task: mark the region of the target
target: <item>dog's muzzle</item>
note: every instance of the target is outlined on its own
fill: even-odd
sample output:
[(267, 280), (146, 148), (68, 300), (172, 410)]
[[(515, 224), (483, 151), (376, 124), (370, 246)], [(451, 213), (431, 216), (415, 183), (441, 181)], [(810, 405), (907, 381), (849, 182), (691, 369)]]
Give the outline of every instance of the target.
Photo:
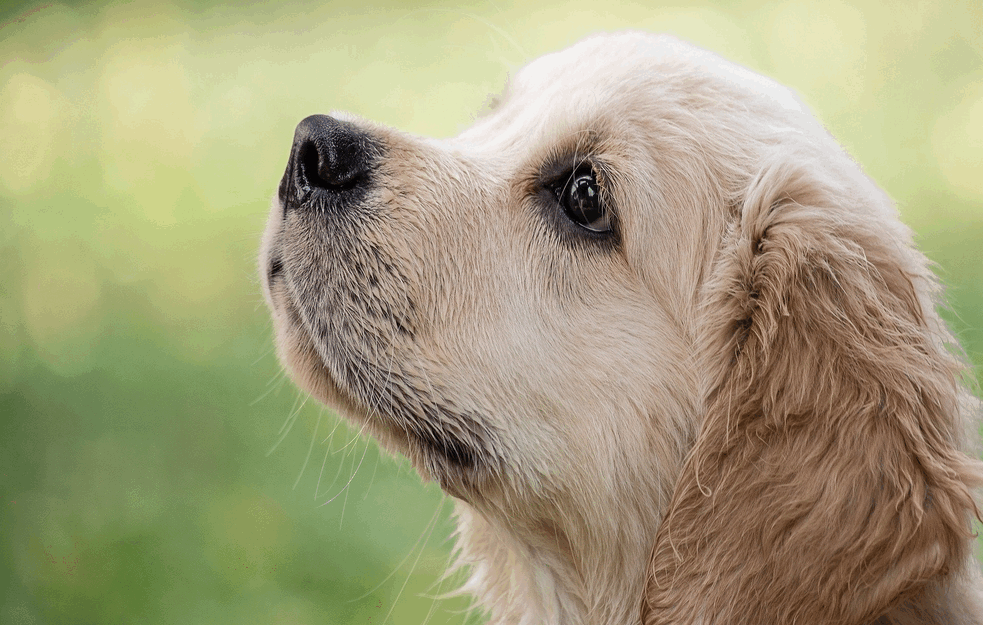
[(269, 237), (266, 260), (267, 285), (271, 284), (284, 272), (283, 245), (282, 240), (288, 219), (295, 230), (319, 231), (326, 240), (334, 239), (341, 232), (353, 230), (367, 211), (365, 199), (372, 186), (377, 163), (381, 162), (383, 151), (380, 140), (352, 123), (338, 120), (327, 115), (312, 115), (301, 121), (296, 128), (287, 166), (278, 188), (280, 212), (276, 234)]

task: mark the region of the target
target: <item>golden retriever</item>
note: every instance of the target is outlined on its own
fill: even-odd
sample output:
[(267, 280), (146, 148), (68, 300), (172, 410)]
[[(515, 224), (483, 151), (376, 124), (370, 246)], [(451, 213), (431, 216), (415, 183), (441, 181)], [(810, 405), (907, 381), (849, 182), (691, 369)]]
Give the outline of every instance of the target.
[(962, 386), (963, 366), (935, 307), (936, 282), (890, 202), (790, 92), (768, 80), (671, 38), (627, 33), (595, 37), (535, 61), (517, 74), (497, 103), (460, 136), (442, 141), (414, 137), (346, 115), (308, 117), (300, 123), (265, 233), (260, 263), (281, 359), (302, 388), (356, 422), (456, 500), (459, 563), (470, 568), (466, 585), (494, 623), (586, 625), (983, 624), (983, 594), (972, 552), (973, 491), (983, 472), (967, 450), (978, 404)]

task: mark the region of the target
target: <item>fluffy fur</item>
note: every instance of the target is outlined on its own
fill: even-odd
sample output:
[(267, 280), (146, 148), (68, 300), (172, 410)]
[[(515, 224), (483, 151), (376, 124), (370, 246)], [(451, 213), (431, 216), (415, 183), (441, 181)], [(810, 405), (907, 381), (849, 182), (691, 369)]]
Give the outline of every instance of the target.
[[(457, 501), (459, 564), (469, 567), (468, 590), (500, 624), (666, 625), (983, 624), (983, 603), (971, 529), (981, 465), (967, 453), (978, 405), (961, 384), (962, 362), (934, 307), (936, 282), (891, 203), (788, 91), (757, 75), (669, 38), (627, 33), (591, 38), (566, 51), (541, 58), (519, 72), (494, 108), (458, 137), (443, 141), (416, 138), (341, 114), (327, 145), (302, 124), (264, 239), (260, 264), (282, 360), (302, 387), (372, 433), (387, 449), (408, 456), (425, 479), (435, 479)], [(567, 217), (550, 190), (551, 180), (584, 166), (593, 169), (615, 227), (606, 236), (586, 232)], [(319, 167), (330, 182), (312, 192), (302, 173)]]

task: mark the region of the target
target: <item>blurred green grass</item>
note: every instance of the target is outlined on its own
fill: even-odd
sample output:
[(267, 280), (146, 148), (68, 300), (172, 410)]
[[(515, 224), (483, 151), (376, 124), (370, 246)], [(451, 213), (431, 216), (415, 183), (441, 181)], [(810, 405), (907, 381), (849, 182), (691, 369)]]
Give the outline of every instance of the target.
[(869, 173), (890, 192), (947, 285), (951, 308), (945, 313), (977, 368), (983, 359), (983, 6), (976, 1), (875, 3), (727, 1), (666, 8), (618, 0), (605, 3), (476, 3), (463, 10), (450, 3), (357, 2), (224, 4), (215, 2), (6, 4), (0, 9), (0, 515), (0, 623), (373, 623), (466, 622), (467, 601), (429, 598), (453, 587), (437, 581), (450, 553), (448, 507), (434, 486), (423, 486), (402, 461), (388, 459), (329, 412), (304, 402), (277, 366), (254, 268), (256, 247), (297, 121), (311, 113), (342, 109), (419, 134), (449, 136), (464, 128), (510, 72), (535, 56), (567, 45), (591, 32), (629, 27), (677, 34), (794, 87)]

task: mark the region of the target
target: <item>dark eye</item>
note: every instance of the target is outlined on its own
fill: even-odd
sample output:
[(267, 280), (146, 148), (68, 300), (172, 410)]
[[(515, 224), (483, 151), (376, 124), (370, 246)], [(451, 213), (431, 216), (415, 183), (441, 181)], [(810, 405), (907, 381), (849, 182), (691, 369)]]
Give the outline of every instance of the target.
[(612, 227), (610, 215), (603, 202), (594, 170), (577, 170), (567, 177), (563, 186), (557, 185), (554, 189), (560, 203), (568, 217), (578, 225), (590, 231), (603, 233), (611, 231)]

